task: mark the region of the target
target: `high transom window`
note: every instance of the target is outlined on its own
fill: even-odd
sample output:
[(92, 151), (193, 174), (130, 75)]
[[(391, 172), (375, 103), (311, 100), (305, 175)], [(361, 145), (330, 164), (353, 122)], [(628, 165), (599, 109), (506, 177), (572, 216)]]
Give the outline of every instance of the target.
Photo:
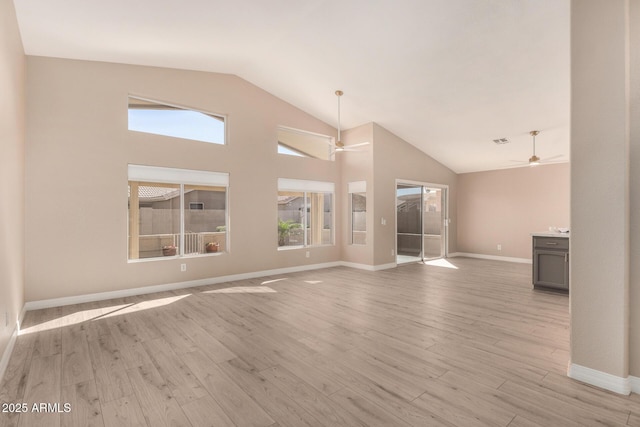
[(278, 153), (288, 155), (303, 157), (309, 157), (324, 160), (332, 160), (331, 150), (333, 142), (332, 138), (328, 136), (282, 126), (277, 129), (278, 145)]
[(222, 116), (173, 105), (169, 105), (154, 101), (129, 96), (128, 113), (128, 130), (172, 137), (206, 142), (216, 144), (225, 144), (225, 118)]

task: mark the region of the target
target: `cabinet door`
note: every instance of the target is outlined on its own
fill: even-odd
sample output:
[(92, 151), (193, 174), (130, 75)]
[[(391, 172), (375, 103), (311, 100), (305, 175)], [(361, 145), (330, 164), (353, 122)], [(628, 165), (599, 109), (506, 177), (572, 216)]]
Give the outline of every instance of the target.
[(563, 251), (534, 250), (534, 285), (542, 286), (560, 289), (568, 290), (568, 253)]

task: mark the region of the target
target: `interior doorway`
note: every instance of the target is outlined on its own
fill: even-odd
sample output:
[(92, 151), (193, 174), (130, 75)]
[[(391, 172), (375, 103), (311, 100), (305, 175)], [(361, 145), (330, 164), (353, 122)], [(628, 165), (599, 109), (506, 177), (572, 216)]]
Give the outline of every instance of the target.
[(447, 186), (405, 181), (396, 181), (396, 224), (397, 228), (396, 247), (396, 260), (397, 264), (413, 262), (420, 262), (445, 257), (447, 250), (447, 232), (448, 228), (447, 199)]

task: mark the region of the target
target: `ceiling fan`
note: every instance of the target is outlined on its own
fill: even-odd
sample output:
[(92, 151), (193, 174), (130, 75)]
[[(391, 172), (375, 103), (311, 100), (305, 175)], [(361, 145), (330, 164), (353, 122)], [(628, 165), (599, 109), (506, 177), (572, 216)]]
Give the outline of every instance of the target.
[(369, 144), (369, 142), (358, 143), (356, 144), (346, 145), (342, 142), (341, 137), (340, 109), (340, 97), (345, 93), (340, 90), (336, 90), (335, 93), (338, 98), (338, 131), (338, 135), (336, 143), (331, 142), (330, 144), (333, 148), (332, 154), (336, 152), (351, 151), (360, 151), (355, 148), (359, 147), (364, 146)]
[(541, 131), (534, 130), (529, 132), (532, 137), (533, 141), (533, 150), (532, 155), (527, 161), (513, 160), (512, 161), (520, 163), (528, 163), (529, 166), (536, 166), (542, 163), (546, 163), (557, 158), (563, 157), (560, 155), (558, 155), (542, 159), (536, 155), (535, 144), (535, 138)]

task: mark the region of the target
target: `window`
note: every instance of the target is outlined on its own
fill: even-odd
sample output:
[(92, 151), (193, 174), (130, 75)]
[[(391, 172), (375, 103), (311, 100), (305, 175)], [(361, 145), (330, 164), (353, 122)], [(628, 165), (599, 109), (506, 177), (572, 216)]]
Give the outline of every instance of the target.
[(197, 111), (191, 109), (168, 105), (153, 101), (133, 97), (129, 97), (128, 118), (128, 130), (135, 131), (218, 144), (225, 144), (225, 117), (218, 115)]
[(288, 155), (302, 157), (310, 157), (325, 160), (332, 160), (331, 151), (333, 144), (333, 138), (328, 136), (290, 128), (283, 127), (279, 127), (277, 131), (278, 143), (278, 153)]
[[(227, 200), (228, 174), (211, 172), (133, 165), (129, 165), (128, 171), (129, 187), (129, 217), (128, 256), (129, 260), (178, 256), (187, 256), (226, 251), (228, 247), (227, 230)], [(196, 209), (190, 208), (197, 205)]]
[(364, 245), (366, 244), (366, 181), (360, 181), (358, 182), (352, 182), (348, 184), (348, 190), (351, 215), (351, 244)]
[(298, 247), (328, 245), (333, 244), (334, 238), (333, 210), (334, 190), (334, 183), (288, 179), (278, 179), (278, 244), (279, 248), (288, 247)]

